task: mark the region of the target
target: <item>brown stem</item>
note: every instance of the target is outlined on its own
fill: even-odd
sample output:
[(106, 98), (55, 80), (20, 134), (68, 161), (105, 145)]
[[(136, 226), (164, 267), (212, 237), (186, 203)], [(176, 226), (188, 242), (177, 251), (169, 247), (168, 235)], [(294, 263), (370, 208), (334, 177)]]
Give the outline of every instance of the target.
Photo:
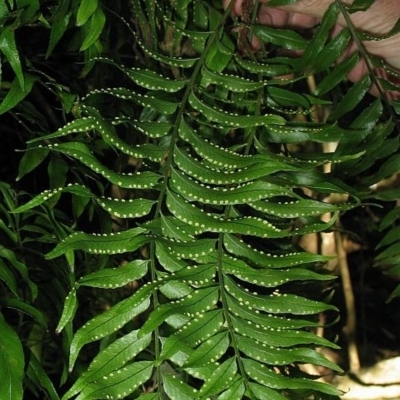
[(347, 341), (348, 349), (349, 366), (351, 371), (358, 371), (360, 368), (360, 363), (356, 341), (356, 316), (354, 294), (353, 292), (349, 268), (347, 261), (347, 255), (343, 245), (343, 240), (340, 232), (336, 230), (335, 237), (336, 249), (339, 269), (341, 278), (346, 308), (347, 317), (346, 324), (343, 329)]

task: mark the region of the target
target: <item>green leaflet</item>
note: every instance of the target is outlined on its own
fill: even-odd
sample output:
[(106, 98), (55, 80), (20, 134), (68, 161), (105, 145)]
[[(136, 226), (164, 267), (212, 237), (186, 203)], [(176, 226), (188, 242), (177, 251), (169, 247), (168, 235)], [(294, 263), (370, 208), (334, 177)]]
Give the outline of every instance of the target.
[(55, 388), (53, 384), (42, 365), (35, 355), (31, 352), (29, 360), (29, 364), (26, 373), (30, 380), (35, 383), (37, 387), (44, 391), (50, 400), (58, 400), (60, 399)]
[(147, 381), (151, 376), (153, 369), (153, 363), (150, 361), (139, 361), (126, 366), (117, 371), (101, 377), (98, 381), (92, 382), (85, 386), (81, 393), (77, 398), (77, 400), (94, 400), (99, 398), (116, 398), (128, 395)]
[(129, 321), (146, 310), (150, 305), (149, 297), (151, 293), (149, 289), (151, 285), (147, 285), (140, 289), (132, 296), (118, 303), (102, 314), (98, 315), (91, 320), (85, 323), (75, 334), (71, 343), (70, 352), (69, 369), (71, 371), (82, 347), (86, 344), (100, 339), (118, 330)]
[(61, 333), (61, 332), (70, 321), (74, 318), (77, 308), (77, 302), (76, 287), (73, 287), (70, 291), (66, 297), (64, 301), (63, 311), (60, 319), (57, 326), (56, 331), (57, 334)]
[(4, 319), (2, 314), (0, 312), (0, 328), (2, 333), (0, 336), (0, 359), (2, 367), (0, 371), (0, 376), (2, 384), (0, 386), (0, 397), (5, 400), (23, 399), (23, 389), (22, 387), (24, 364), (24, 356), (22, 346), (17, 334), (12, 327), (8, 325)]
[(329, 115), (329, 120), (334, 121), (338, 119), (345, 114), (354, 109), (364, 96), (371, 87), (371, 80), (367, 74), (362, 80), (353, 85), (341, 100), (333, 112)]
[[(63, 396), (63, 400), (67, 400), (86, 387), (91, 382), (95, 383), (95, 382), (112, 373), (118, 373), (118, 370), (124, 366), (128, 361), (132, 359), (149, 345), (151, 338), (150, 334), (139, 339), (137, 335), (139, 331), (133, 330), (132, 332), (116, 340), (111, 344), (99, 353), (91, 363), (88, 368), (78, 379), (68, 392)], [(103, 381), (105, 385), (109, 383)]]
[(304, 280), (308, 281), (317, 280), (330, 280), (334, 278), (332, 276), (319, 274), (312, 271), (301, 268), (283, 269), (256, 269), (252, 268), (242, 261), (235, 258), (223, 255), (223, 269), (224, 273), (229, 274), (243, 281), (248, 282), (263, 287), (276, 287), (292, 281), (300, 281)]
[(265, 75), (268, 76), (276, 76), (289, 74), (292, 72), (292, 68), (288, 65), (282, 64), (275, 64), (271, 63), (269, 64), (265, 64), (260, 62), (256, 62), (238, 57), (236, 57), (235, 60), (239, 66), (246, 70), (252, 73)]
[(117, 88), (97, 89), (93, 91), (82, 100), (86, 100), (89, 96), (102, 95), (108, 95), (124, 100), (128, 100), (133, 102), (141, 106), (150, 108), (155, 109), (161, 113), (165, 115), (173, 114), (176, 110), (178, 105), (176, 103), (158, 98), (152, 95), (143, 95), (141, 94), (122, 87)]
[(92, 0), (82, 0), (79, 6), (77, 13), (76, 22), (76, 26), (81, 26), (85, 24), (94, 12), (98, 6), (98, 0), (90, 1)]
[(195, 290), (190, 294), (183, 298), (174, 302), (167, 303), (160, 306), (150, 314), (142, 328), (141, 327), (140, 335), (144, 335), (151, 332), (169, 317), (175, 314), (182, 314), (190, 317), (204, 312), (213, 308), (216, 304), (218, 300), (218, 289), (214, 286), (209, 288), (203, 288)]
[(204, 396), (209, 396), (217, 394), (229, 387), (236, 374), (237, 370), (237, 365), (234, 356), (220, 364), (215, 370), (211, 376), (203, 385), (199, 391), (199, 395)]
[[(249, 326), (252, 322), (258, 325), (263, 329), (273, 329), (280, 333), (284, 330), (299, 330), (303, 328), (313, 327), (317, 327), (319, 324), (310, 320), (305, 320), (282, 317), (272, 314), (263, 313), (250, 307), (243, 307), (242, 302), (235, 299), (235, 298), (228, 295), (227, 298), (227, 304), (231, 313), (238, 317), (240, 316)], [(280, 345), (283, 346), (282, 342), (287, 343), (283, 337)], [(250, 328), (249, 332), (251, 332)]]
[(48, 259), (52, 259), (60, 256), (71, 250), (83, 250), (90, 253), (99, 254), (111, 254), (122, 253), (135, 250), (145, 243), (151, 241), (148, 237), (144, 235), (145, 230), (140, 228), (135, 228), (115, 233), (99, 235), (93, 234), (88, 234), (81, 232), (76, 232), (59, 243), (46, 257)]
[(227, 350), (229, 346), (229, 334), (226, 330), (213, 336), (209, 339), (201, 344), (188, 358), (185, 362), (184, 367), (195, 366), (200, 366), (206, 364), (213, 363), (219, 360), (219, 358), (223, 356)]
[(241, 286), (237, 284), (229, 277), (225, 276), (224, 281), (224, 285), (227, 292), (232, 296), (250, 307), (273, 314), (287, 314), (304, 315), (315, 314), (323, 311), (336, 309), (334, 306), (311, 300), (296, 295), (275, 293), (270, 296), (260, 295), (245, 291)]
[(309, 125), (301, 127), (299, 126), (293, 127), (289, 125), (283, 126), (267, 126), (265, 132), (265, 137), (270, 141), (276, 143), (296, 143), (308, 141), (321, 142), (339, 141), (346, 132), (335, 125), (327, 127)]
[(170, 336), (165, 340), (158, 362), (159, 364), (164, 360), (172, 357), (183, 349), (183, 345), (189, 349), (194, 346), (198, 346), (199, 344), (203, 343), (209, 338), (210, 332), (218, 332), (222, 329), (224, 320), (221, 310), (212, 310), (200, 314), (194, 318), (193, 318), (174, 334)]
[(154, 172), (148, 171), (132, 173), (117, 173), (103, 166), (93, 155), (87, 146), (79, 142), (71, 142), (67, 143), (63, 143), (47, 146), (52, 150), (62, 153), (75, 158), (96, 172), (102, 175), (112, 183), (121, 187), (133, 189), (132, 188), (142, 189), (149, 188), (156, 185), (160, 178), (160, 176)]
[(245, 391), (245, 387), (242, 379), (237, 379), (234, 383), (230, 385), (229, 389), (228, 389), (221, 394), (217, 399), (220, 400), (238, 400), (242, 399)]
[(258, 180), (246, 183), (229, 188), (224, 187), (220, 188), (207, 186), (200, 184), (176, 170), (172, 168), (171, 173), (171, 178), (172, 188), (177, 192), (190, 201), (199, 201), (204, 204), (223, 205), (245, 204), (259, 201), (282, 193), (282, 189), (269, 183)]
[(42, 204), (46, 201), (61, 193), (71, 193), (81, 197), (85, 197), (88, 198), (93, 197), (92, 193), (88, 189), (83, 186), (75, 184), (69, 184), (68, 186), (62, 187), (52, 190), (46, 190), (28, 202), (21, 206), (13, 210), (14, 213), (22, 213), (27, 211)]
[(266, 42), (270, 42), (275, 44), (282, 45), (286, 48), (292, 50), (306, 50), (308, 43), (301, 35), (296, 32), (292, 30), (278, 29), (271, 28), (264, 25), (254, 25), (252, 28), (253, 33), (261, 40)]
[(339, 396), (341, 393), (332, 386), (320, 382), (316, 382), (309, 380), (297, 378), (287, 377), (277, 373), (265, 366), (265, 365), (250, 359), (243, 359), (244, 365), (246, 371), (252, 379), (265, 386), (276, 390), (279, 389), (309, 389), (335, 396)]
[(330, 257), (303, 252), (292, 252), (280, 254), (266, 254), (265, 252), (256, 250), (242, 240), (241, 240), (230, 234), (225, 234), (223, 238), (224, 244), (229, 252), (237, 256), (246, 258), (256, 265), (261, 268), (285, 268), (297, 265), (320, 262), (326, 262), (330, 260)]
[(175, 399), (180, 399), (185, 400), (198, 398), (197, 390), (191, 387), (185, 383), (180, 380), (176, 375), (163, 374), (163, 379), (164, 389), (168, 396), (172, 399), (177, 398)]
[(314, 350), (300, 348), (288, 349), (276, 348), (267, 344), (258, 342), (258, 340), (250, 338), (238, 336), (237, 341), (239, 349), (247, 356), (268, 365), (285, 365), (298, 362), (310, 362), (311, 364), (324, 366), (342, 373), (341, 369)]
[[(7, 94), (0, 104), (0, 116), (13, 108), (21, 102), (31, 91), (35, 82), (38, 80), (38, 77), (30, 74), (25, 74), (24, 79), (24, 83), (15, 78), (11, 85)], [(21, 82), (23, 86), (23, 89), (21, 89)], [(0, 48), (1, 48), (1, 37), (0, 40)]]
[[(254, 157), (250, 162), (239, 157), (236, 160), (234, 155), (230, 161), (236, 162), (245, 165), (237, 170), (229, 170), (214, 168), (205, 164), (191, 156), (186, 152), (177, 147), (174, 152), (174, 161), (181, 171), (203, 183), (221, 185), (241, 184), (255, 180), (278, 171), (296, 169), (296, 167), (284, 163), (275, 159), (266, 160), (267, 157)], [(209, 144), (203, 141), (204, 150), (197, 150), (207, 155), (210, 162), (218, 158), (214, 158), (210, 159), (210, 153), (207, 152)], [(219, 149), (212, 148), (216, 154)], [(223, 156), (227, 156), (226, 151)]]
[(151, 200), (142, 198), (124, 200), (126, 199), (120, 199), (106, 198), (102, 197), (97, 199), (98, 204), (105, 210), (115, 217), (122, 218), (138, 218), (149, 214), (155, 202)]
[(130, 282), (141, 278), (145, 275), (148, 269), (148, 260), (134, 260), (123, 266), (101, 270), (82, 277), (76, 284), (78, 286), (86, 286), (111, 289), (124, 286)]
[(113, 60), (105, 58), (98, 58), (94, 59), (99, 62), (109, 63), (125, 73), (130, 79), (138, 85), (150, 90), (160, 90), (168, 92), (175, 92), (180, 90), (185, 87), (187, 80), (176, 80), (168, 78), (155, 72), (151, 70), (138, 68), (128, 68), (114, 62)]
[(173, 67), (187, 68), (191, 68), (195, 63), (199, 59), (195, 58), (190, 58), (172, 57), (166, 56), (160, 53), (154, 51), (150, 49), (135, 35), (137, 42), (143, 51), (150, 57), (157, 61), (164, 63)]
[[(18, 50), (16, 45), (15, 38), (14, 30), (11, 26), (6, 28), (2, 28), (0, 35), (0, 47), (1, 51), (5, 56), (10, 64), (15, 74), (17, 79), (14, 80), (20, 89), (20, 93), (25, 93), (25, 96), (30, 90), (25, 89), (25, 81), (26, 77), (23, 72), (20, 59)], [(0, 110), (6, 107), (2, 104), (9, 102), (3, 101), (0, 107)], [(14, 92), (14, 89), (10, 89), (10, 93)], [(14, 106), (15, 104), (18, 102), (14, 102)]]
[(256, 90), (263, 87), (265, 84), (263, 81), (259, 82), (253, 81), (249, 79), (238, 77), (235, 75), (228, 75), (216, 72), (211, 70), (205, 67), (202, 72), (203, 85), (206, 86), (210, 84), (215, 84), (220, 85), (229, 90), (236, 92), (246, 92)]
[(184, 222), (197, 228), (202, 232), (234, 233), (264, 237), (283, 237), (288, 235), (284, 232), (277, 228), (267, 221), (260, 218), (252, 217), (242, 217), (226, 219), (218, 215), (213, 215), (202, 211), (198, 209), (192, 204), (190, 204), (181, 198), (180, 196), (168, 191), (167, 200), (167, 205), (170, 211), (178, 218)]
[[(266, 327), (267, 321), (264, 321), (262, 326), (250, 320), (241, 318), (241, 316), (235, 316), (231, 315), (231, 319), (232, 325), (237, 333), (245, 337), (251, 338), (259, 342), (259, 345), (283, 348), (295, 348), (295, 346), (304, 345), (324, 346), (338, 349), (340, 347), (310, 332), (302, 330), (299, 336), (299, 328), (293, 329), (281, 329), (276, 317), (270, 325)], [(238, 303), (234, 303), (233, 309), (236, 309)], [(301, 321), (296, 319), (295, 322), (298, 323)], [(283, 322), (282, 318), (279, 322)]]
[(280, 117), (272, 114), (260, 116), (242, 115), (236, 114), (222, 110), (219, 110), (212, 107), (199, 100), (197, 96), (191, 91), (188, 100), (190, 104), (194, 109), (202, 114), (207, 120), (219, 123), (219, 124), (229, 126), (246, 128), (256, 126), (261, 126), (273, 124), (283, 125), (285, 121)]
[(250, 204), (254, 209), (282, 218), (291, 218), (320, 215), (330, 212), (336, 212), (342, 210), (352, 208), (351, 204), (338, 205), (326, 203), (308, 199), (299, 199), (287, 201), (274, 201), (274, 199), (267, 199), (269, 200), (259, 201)]

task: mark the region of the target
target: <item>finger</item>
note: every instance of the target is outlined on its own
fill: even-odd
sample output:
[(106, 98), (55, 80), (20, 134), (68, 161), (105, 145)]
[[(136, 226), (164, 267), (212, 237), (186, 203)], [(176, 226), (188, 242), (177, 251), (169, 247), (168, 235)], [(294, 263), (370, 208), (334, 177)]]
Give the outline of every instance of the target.
[(259, 22), (268, 26), (279, 28), (307, 29), (315, 26), (319, 21), (315, 16), (309, 15), (293, 12), (289, 12), (276, 8), (261, 6), (259, 13)]

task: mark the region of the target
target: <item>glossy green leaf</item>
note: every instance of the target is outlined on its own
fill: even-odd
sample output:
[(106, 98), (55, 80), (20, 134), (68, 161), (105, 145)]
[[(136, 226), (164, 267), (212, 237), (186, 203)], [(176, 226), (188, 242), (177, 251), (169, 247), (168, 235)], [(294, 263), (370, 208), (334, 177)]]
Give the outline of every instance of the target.
[(229, 126), (246, 128), (256, 126), (261, 126), (273, 124), (283, 125), (284, 121), (282, 117), (270, 114), (260, 116), (244, 115), (236, 114), (222, 110), (216, 109), (199, 100), (197, 96), (192, 92), (191, 92), (188, 99), (190, 104), (194, 109), (202, 114), (207, 120), (219, 123), (219, 124)]
[(168, 396), (172, 399), (180, 399), (185, 400), (198, 398), (197, 390), (193, 388), (187, 384), (181, 381), (178, 376), (174, 375), (167, 374), (163, 374), (162, 379), (163, 379), (164, 389)]
[(0, 375), (1, 382), (0, 389), (0, 398), (7, 400), (22, 400), (23, 396), (23, 391), (24, 359), (22, 345), (16, 333), (5, 321), (2, 314), (0, 314), (0, 328), (1, 332), (0, 339), (0, 360), (1, 364)]
[[(204, 288), (195, 290), (190, 294), (179, 300), (173, 303), (166, 303), (160, 306), (150, 314), (142, 328), (141, 327), (140, 335), (145, 335), (151, 332), (169, 317), (175, 314), (183, 314), (191, 317), (192, 311), (196, 311), (196, 313), (201, 313), (211, 309), (214, 307), (218, 300), (218, 290), (214, 286), (209, 288)], [(195, 304), (195, 309), (192, 308)]]
[(199, 391), (199, 395), (204, 396), (208, 396), (215, 395), (228, 388), (230, 385), (237, 371), (237, 365), (234, 357), (225, 361), (217, 367), (211, 376), (203, 385)]
[[(14, 31), (11, 27), (7, 27), (2, 29), (0, 33), (0, 47), (1, 51), (5, 56), (10, 64), (13, 70), (16, 75), (15, 84), (11, 88), (9, 93), (12, 93), (12, 97), (14, 98), (13, 105), (7, 108), (4, 104), (9, 104), (13, 101), (9, 98), (7, 102), (4, 100), (0, 107), (0, 115), (6, 111), (16, 105), (18, 101), (15, 101), (19, 89), (20, 95), (20, 101), (31, 90), (25, 87), (26, 82), (25, 81), (29, 75), (24, 75), (22, 68), (19, 54), (16, 43)], [(33, 85), (28, 83), (28, 87)], [(22, 93), (24, 96), (21, 97)]]
[(158, 110), (161, 113), (165, 115), (171, 115), (177, 110), (178, 104), (174, 102), (162, 99), (153, 95), (143, 95), (137, 92), (121, 87), (122, 88), (112, 88), (99, 90), (95, 90), (90, 93), (91, 96), (98, 94), (106, 94), (125, 100), (129, 100), (141, 106), (150, 108)]
[(51, 27), (50, 39), (48, 47), (46, 51), (46, 58), (50, 57), (54, 49), (57, 44), (61, 39), (65, 33), (68, 27), (71, 15), (71, 13), (66, 13), (63, 17), (54, 22)]
[(19, 164), (18, 175), (17, 180), (19, 180), (25, 175), (30, 172), (43, 162), (43, 160), (48, 156), (49, 150), (45, 148), (41, 148), (37, 149), (28, 149), (24, 154)]
[(342, 393), (332, 386), (324, 383), (298, 378), (286, 377), (270, 369), (263, 364), (249, 359), (244, 359), (243, 361), (245, 370), (250, 377), (259, 383), (267, 387), (275, 389), (309, 389), (335, 396), (338, 396)]
[(76, 284), (78, 286), (86, 286), (102, 288), (108, 288), (112, 289), (126, 285), (130, 282), (142, 278), (146, 273), (148, 269), (148, 261), (144, 260), (134, 260), (123, 266), (105, 269), (83, 276)]
[[(87, 24), (88, 25), (85, 34), (85, 38), (80, 48), (80, 52), (86, 50), (96, 42), (99, 38), (103, 30), (106, 20), (106, 18), (101, 6), (100, 7), (100, 3), (91, 16)], [(87, 4), (91, 2), (91, 0), (87, 0)]]
[[(244, 313), (241, 315), (231, 315), (232, 326), (237, 333), (245, 337), (251, 338), (258, 342), (259, 346), (272, 346), (280, 349), (287, 348), (295, 350), (295, 346), (310, 345), (330, 347), (339, 350), (338, 346), (315, 334), (301, 329), (299, 324), (300, 320), (296, 320), (285, 321), (285, 317), (280, 319), (276, 318), (266, 318), (261, 325), (247, 318), (240, 318), (248, 315)], [(286, 325), (286, 329), (280, 329), (279, 322), (289, 324), (293, 321), (296, 323), (296, 327)], [(233, 301), (228, 302), (231, 306), (231, 311), (236, 314), (238, 304)], [(272, 323), (268, 324), (272, 319)], [(264, 317), (260, 316), (261, 320)]]
[(350, 42), (351, 38), (351, 34), (349, 29), (345, 28), (339, 32), (324, 48), (313, 61), (314, 67), (314, 73), (322, 71), (328, 68), (333, 65), (346, 50)]
[(115, 217), (122, 218), (138, 218), (149, 214), (155, 202), (151, 200), (143, 198), (133, 199), (129, 200), (114, 198), (107, 198), (103, 197), (97, 199), (98, 204), (105, 210)]
[(82, 0), (79, 5), (78, 12), (77, 10), (76, 25), (77, 27), (84, 25), (92, 15), (94, 13), (98, 6), (98, 0)]
[(195, 181), (176, 170), (172, 168), (171, 175), (172, 188), (178, 192), (189, 201), (200, 201), (204, 204), (225, 205), (243, 204), (255, 202), (276, 195), (276, 187), (266, 182), (259, 180), (247, 183), (240, 186), (229, 188), (212, 188), (201, 185)]
[(63, 143), (47, 146), (52, 150), (62, 153), (75, 158), (96, 172), (102, 175), (112, 183), (121, 187), (132, 189), (134, 188), (141, 189), (149, 188), (155, 185), (158, 181), (160, 177), (158, 174), (150, 171), (131, 173), (117, 173), (109, 169), (101, 164), (85, 144), (78, 142), (70, 142), (68, 143)]
[(343, 80), (352, 69), (356, 66), (359, 61), (359, 57), (358, 53), (353, 53), (352, 55), (341, 62), (330, 71), (328, 75), (321, 80), (318, 84), (314, 92), (315, 95), (320, 96), (327, 93), (343, 81)]
[(77, 308), (77, 300), (76, 287), (73, 287), (65, 298), (64, 303), (62, 314), (57, 326), (56, 331), (58, 335), (65, 327), (71, 321), (75, 315)]
[(293, 30), (279, 29), (273, 28), (263, 25), (253, 25), (252, 30), (253, 34), (257, 36), (261, 41), (268, 43), (272, 43), (283, 47), (290, 50), (306, 50), (308, 43), (300, 34)]
[(201, 344), (189, 357), (185, 362), (184, 367), (195, 366), (193, 365), (199, 366), (210, 363), (213, 363), (219, 360), (225, 353), (230, 343), (229, 338), (229, 333), (225, 331), (217, 334), (213, 336), (209, 339)]
[(297, 265), (320, 262), (326, 262), (330, 260), (330, 257), (304, 252), (281, 252), (273, 254), (258, 250), (247, 244), (233, 235), (225, 234), (223, 238), (224, 244), (229, 252), (239, 257), (243, 257), (249, 260), (256, 265), (262, 268), (285, 268)]
[(364, 96), (371, 87), (371, 80), (367, 74), (363, 79), (353, 85), (341, 99), (338, 104), (334, 110), (329, 116), (329, 120), (333, 121), (337, 120), (342, 116), (354, 109)]
[(32, 89), (34, 84), (38, 79), (38, 77), (30, 74), (24, 74), (24, 82), (23, 89), (21, 89), (21, 83), (16, 79), (14, 79), (6, 96), (0, 104), (0, 116), (16, 106), (30, 93)]
[(2, 258), (0, 258), (0, 279), (7, 287), (13, 294), (14, 296), (18, 298), (18, 292), (17, 281), (9, 266), (8, 266)]
[(128, 365), (117, 371), (103, 376), (98, 381), (88, 383), (76, 400), (93, 400), (101, 398), (116, 398), (128, 395), (147, 381), (151, 376), (153, 369), (153, 363), (150, 361), (139, 361), (132, 364)]
[(243, 302), (256, 309), (273, 314), (283, 314), (306, 315), (315, 314), (324, 311), (337, 309), (334, 306), (311, 300), (299, 296), (288, 294), (283, 294), (277, 293), (270, 296), (263, 295), (259, 295), (245, 291), (240, 285), (234, 283), (231, 278), (225, 277), (224, 281), (227, 292), (238, 300)]
[(220, 85), (229, 90), (236, 92), (246, 92), (256, 90), (262, 88), (265, 84), (263, 81), (259, 82), (246, 78), (237, 77), (236, 75), (229, 75), (212, 71), (208, 68), (204, 68), (202, 72), (203, 85), (206, 86), (212, 84)]
[(143, 287), (145, 288), (136, 292), (135, 294), (128, 298), (119, 302), (108, 310), (85, 323), (75, 334), (71, 344), (70, 354), (69, 369), (72, 370), (81, 348), (86, 344), (100, 339), (120, 329), (129, 321), (149, 308), (149, 295), (151, 294), (146, 291), (147, 287)]
[(47, 321), (43, 313), (33, 306), (27, 303), (28, 302), (21, 301), (17, 299), (5, 299), (2, 304), (3, 306), (17, 311), (25, 314), (34, 319), (36, 323), (41, 325), (45, 328), (47, 325)]
[(23, 279), (27, 284), (31, 292), (32, 298), (36, 298), (38, 293), (38, 289), (36, 285), (30, 278), (28, 269), (26, 264), (20, 261), (17, 257), (16, 253), (7, 248), (0, 244), (0, 258), (4, 259), (8, 261), (8, 265), (17, 271), (18, 273)]
[(59, 396), (56, 389), (53, 384), (40, 361), (36, 357), (32, 352), (30, 355), (28, 367), (26, 371), (26, 374), (29, 378), (36, 386), (36, 387), (45, 392), (49, 400), (59, 400)]
[(230, 387), (219, 396), (218, 396), (217, 400), (238, 400), (242, 399), (246, 389), (244, 384), (243, 379), (239, 379), (230, 385)]
[(271, 98), (275, 102), (279, 105), (285, 107), (301, 107), (307, 110), (310, 108), (310, 104), (307, 98), (298, 93), (293, 93), (292, 91), (272, 86), (268, 88), (268, 93)]
[(218, 215), (213, 215), (202, 211), (196, 208), (194, 204), (189, 204), (178, 195), (168, 192), (167, 201), (167, 205), (170, 211), (178, 218), (184, 222), (199, 229), (200, 232), (207, 232), (234, 233), (264, 237), (268, 237), (272, 238), (287, 236), (284, 232), (267, 221), (256, 217), (242, 217), (226, 219)]
[(119, 254), (136, 250), (139, 247), (150, 240), (147, 236), (144, 235), (145, 230), (138, 228), (133, 228), (129, 230), (104, 235), (88, 234), (81, 232), (76, 232), (59, 243), (51, 252), (47, 254), (46, 258), (51, 259), (58, 257), (72, 250), (84, 250), (90, 253), (97, 254)]
[(68, 392), (63, 396), (63, 400), (69, 399), (77, 393), (83, 390), (89, 383), (93, 383), (114, 372), (115, 373), (123, 367), (128, 361), (132, 359), (149, 345), (151, 338), (150, 334), (139, 339), (137, 335), (138, 331), (134, 330), (128, 334), (116, 340), (111, 344), (100, 352), (93, 360), (86, 371), (82, 373), (78, 379)]

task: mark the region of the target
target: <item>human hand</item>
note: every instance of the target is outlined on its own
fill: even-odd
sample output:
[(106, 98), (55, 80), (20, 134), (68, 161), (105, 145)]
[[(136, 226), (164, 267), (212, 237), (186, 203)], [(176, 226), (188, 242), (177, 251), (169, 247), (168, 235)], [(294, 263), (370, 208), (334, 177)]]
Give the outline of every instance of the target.
[[(262, 0), (263, 4), (260, 8), (258, 18), (260, 23), (273, 27), (280, 28), (305, 29), (314, 27), (318, 23), (329, 6), (335, 0), (301, 0), (289, 6), (273, 7), (268, 6), (268, 0)], [(364, 12), (357, 12), (349, 15), (355, 27), (376, 36), (383, 36), (389, 33), (400, 17), (400, 0), (377, 0)], [(377, 41), (364, 41), (363, 45), (368, 53), (380, 57), (388, 64), (394, 68), (400, 70), (400, 33), (388, 38)], [(367, 72), (367, 66), (364, 59), (349, 73), (348, 78), (354, 82), (359, 81)], [(235, 0), (232, 9), (234, 14), (241, 16), (243, 0)], [(346, 23), (342, 15), (340, 15), (332, 34), (337, 34)], [(376, 69), (377, 76), (384, 77), (398, 84), (400, 80), (393, 77), (389, 78), (387, 72), (381, 69)], [(347, 57), (357, 50), (355, 43), (351, 43), (342, 57)], [(400, 91), (388, 93), (389, 97), (400, 98)], [(378, 88), (372, 88), (371, 93), (378, 95)], [(228, 6), (231, 0), (223, 0), (224, 6)], [(347, 0), (344, 4), (351, 4), (353, 1)]]

